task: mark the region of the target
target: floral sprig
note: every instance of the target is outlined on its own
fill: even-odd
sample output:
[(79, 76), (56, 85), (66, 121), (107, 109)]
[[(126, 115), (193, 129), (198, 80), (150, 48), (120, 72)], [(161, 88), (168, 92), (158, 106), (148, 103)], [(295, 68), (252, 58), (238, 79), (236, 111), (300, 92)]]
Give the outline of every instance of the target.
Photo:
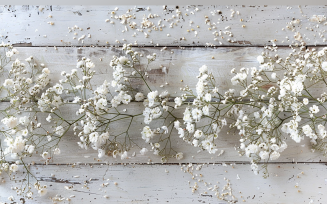
[[(25, 164), (25, 158), (31, 156), (36, 152), (36, 148), (41, 149), (47, 149), (46, 143), (44, 138), (48, 138), (47, 132), (38, 121), (40, 111), (38, 109), (36, 102), (39, 97), (40, 92), (47, 86), (50, 80), (49, 75), (50, 72), (48, 68), (45, 68), (43, 64), (38, 65), (32, 56), (24, 60), (28, 63), (28, 67), (18, 59), (11, 63), (11, 67), (8, 71), (4, 67), (12, 61), (11, 58), (19, 52), (10, 45), (4, 44), (2, 42), (1, 46), (7, 48), (6, 55), (7, 59), (1, 57), (3, 75), (7, 76), (1, 87), (1, 93), (2, 97), (1, 101), (9, 105), (2, 110), (1, 111), (2, 117), (1, 121), (4, 125), (1, 130), (0, 173), (5, 172), (9, 173), (9, 175), (16, 172), (20, 169), (19, 166), (22, 165), (27, 172), (20, 188), (16, 187), (17, 194), (25, 194), (26, 198), (31, 198), (33, 194), (31, 190), (30, 177), (36, 180), (35, 186), (39, 186), (39, 190), (44, 189), (47, 187), (41, 187), (38, 180), (29, 170), (29, 165)], [(10, 160), (9, 157), (15, 161)]]
[(207, 66), (203, 65), (199, 70), (200, 74), (197, 76), (198, 80), (195, 93), (187, 86), (180, 89), (185, 93), (180, 97), (175, 98), (175, 107), (179, 107), (189, 99), (193, 100), (193, 103), (189, 102), (183, 114), (183, 123), (187, 126), (183, 128), (179, 120), (174, 121), (174, 126), (177, 130), (180, 138), (196, 147), (200, 147), (212, 154), (216, 153), (218, 150), (214, 141), (218, 139), (218, 134), (227, 123), (223, 113), (226, 106), (222, 102), (225, 98), (218, 92), (218, 88), (215, 86), (215, 82), (213, 74), (209, 72)]
[(244, 102), (242, 106), (246, 105), (250, 111), (240, 111), (238, 119), (233, 125), (239, 129), (239, 134), (241, 137), (239, 151), (240, 154), (249, 157), (252, 163), (252, 168), (255, 173), (259, 172), (258, 164), (263, 161), (264, 176), (268, 176), (267, 165), (267, 161), (279, 159), (280, 155), (287, 147), (287, 136), (299, 144), (306, 136), (310, 138), (314, 148), (323, 150), (325, 134), (325, 114), (319, 115), (320, 110), (325, 108), (324, 92), (319, 99), (313, 88), (319, 85), (326, 85), (324, 77), (327, 70), (324, 70), (326, 59), (326, 47), (318, 52), (315, 50), (309, 50), (303, 46), (299, 48), (291, 47), (292, 51), (285, 59), (277, 55), (269, 56), (269, 51), (277, 52), (276, 48), (267, 47), (267, 52), (260, 55), (257, 59), (260, 64), (259, 68), (254, 68), (248, 69), (242, 68), (238, 74), (233, 69), (232, 72), (236, 74), (232, 79), (232, 83), (242, 86), (238, 100), (243, 101), (249, 98), (250, 102)]
[[(50, 70), (43, 64), (38, 64), (32, 56), (26, 59), (28, 66), (18, 59), (12, 62), (11, 67), (7, 72), (5, 68), (18, 51), (8, 44), (0, 44), (4, 48), (1, 57), (2, 68), (7, 77), (1, 85), (2, 101), (8, 101), (8, 107), (1, 111), (3, 127), (1, 131), (0, 172), (6, 172), (11, 175), (19, 170), (21, 165), (27, 171), (21, 187), (14, 189), (20, 194), (32, 199), (33, 194), (31, 181), (35, 179), (34, 188), (40, 195), (45, 195), (48, 189), (29, 171), (30, 167), (25, 158), (37, 155), (47, 164), (60, 152), (60, 143), (70, 130), (80, 139), (77, 145), (84, 149), (93, 149), (98, 152), (98, 157), (102, 158), (106, 155), (128, 160), (132, 147), (138, 147), (142, 156), (150, 151), (159, 156), (162, 162), (167, 162), (169, 158), (183, 159), (184, 154), (175, 149), (172, 140), (176, 135), (188, 144), (212, 154), (217, 153), (219, 145), (219, 136), (225, 125), (230, 128), (229, 132), (236, 131), (240, 138), (240, 144), (237, 149), (240, 155), (248, 157), (251, 163), (251, 167), (256, 175), (262, 170), (265, 177), (269, 176), (267, 165), (269, 161), (276, 160), (287, 147), (290, 139), (299, 144), (306, 137), (310, 138), (313, 150), (317, 149), (326, 154), (327, 143), (326, 118), (326, 93), (317, 93), (315, 87), (326, 86), (327, 60), (327, 48), (320, 50), (292, 47), (292, 51), (287, 58), (269, 54), (279, 51), (276, 46), (268, 47), (257, 59), (259, 67), (232, 69), (231, 88), (221, 93), (213, 75), (205, 64), (199, 68), (198, 82), (196, 87), (182, 86), (180, 97), (171, 98), (169, 92), (154, 90), (148, 80), (148, 68), (150, 63), (156, 60), (156, 54), (146, 56), (134, 50), (131, 45), (123, 45), (123, 56), (113, 56), (109, 65), (113, 75), (113, 81), (104, 80), (100, 86), (94, 86), (95, 65), (89, 58), (83, 58), (78, 61), (76, 67), (69, 72), (61, 72), (63, 79), (50, 85)], [(145, 124), (139, 133), (139, 137), (143, 139), (149, 146), (138, 145), (130, 135), (137, 118), (143, 120)], [(134, 100), (145, 108), (127, 111)], [(67, 115), (62, 110), (68, 107), (77, 111), (75, 116)], [(111, 128), (123, 123), (128, 124), (119, 129)], [(143, 65), (143, 57), (147, 63)], [(135, 87), (136, 82), (141, 85)]]

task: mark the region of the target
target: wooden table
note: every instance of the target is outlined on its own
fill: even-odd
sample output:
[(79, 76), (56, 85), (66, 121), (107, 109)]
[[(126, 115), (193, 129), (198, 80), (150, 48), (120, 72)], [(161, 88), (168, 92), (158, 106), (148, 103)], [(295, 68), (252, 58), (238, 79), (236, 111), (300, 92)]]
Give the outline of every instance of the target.
[[(256, 58), (263, 50), (264, 46), (275, 42), (279, 47), (281, 55), (289, 53), (288, 45), (295, 41), (294, 33), (299, 32), (308, 47), (322, 46), (326, 44), (323, 35), (326, 28), (325, 22), (316, 22), (312, 15), (325, 15), (327, 7), (322, 6), (178, 6), (135, 6), (25, 6), (0, 6), (0, 36), (3, 41), (12, 43), (20, 52), (18, 57), (22, 60), (32, 55), (51, 70), (51, 85), (61, 78), (60, 73), (75, 68), (77, 59), (85, 56), (91, 58), (96, 66), (95, 84), (100, 86), (105, 78), (109, 82), (112, 78), (112, 73), (108, 64), (113, 56), (122, 54), (121, 47), (123, 43), (132, 43), (137, 51), (147, 54), (155, 52), (158, 60), (150, 64), (149, 81), (154, 90), (168, 90), (173, 97), (180, 95), (179, 88), (187, 84), (194, 88), (197, 81), (198, 69), (205, 63), (214, 74), (220, 90), (226, 90), (230, 87), (231, 69), (235, 68), (259, 66)], [(299, 145), (288, 139), (288, 147), (279, 159), (269, 164), (270, 177), (265, 179), (260, 175), (254, 175), (247, 158), (239, 156), (234, 149), (239, 143), (237, 134), (226, 134), (227, 128), (219, 136), (218, 148), (225, 151), (221, 156), (207, 154), (183, 142), (176, 133), (172, 142), (175, 149), (184, 153), (183, 160), (170, 159), (168, 163), (161, 164), (160, 158), (151, 153), (141, 156), (135, 147), (136, 156), (126, 160), (115, 159), (108, 156), (98, 160), (96, 151), (92, 150), (84, 151), (77, 146), (78, 137), (71, 134), (61, 142), (61, 154), (53, 159), (52, 163), (45, 165), (39, 155), (27, 160), (36, 162), (30, 169), (48, 188), (48, 194), (42, 198), (35, 194), (34, 200), (26, 200), (26, 203), (51, 203), (50, 197), (55, 200), (65, 198), (62, 203), (228, 203), (219, 199), (207, 188), (216, 184), (221, 191), (229, 182), (233, 193), (240, 203), (327, 203), (326, 187), (327, 181), (327, 173), (326, 159), (320, 152), (312, 152), (308, 139)], [(9, 202), (7, 198), (12, 194), (18, 204), (20, 199), (10, 187), (19, 185), (2, 173), (3, 181), (0, 185), (0, 202)], [(119, 16), (125, 14), (130, 9), (129, 15), (135, 16), (136, 29), (118, 19), (111, 18), (113, 11)], [(132, 136), (141, 145), (146, 146), (139, 133), (143, 126), (141, 117), (134, 126), (135, 132)], [(154, 17), (149, 19), (158, 29), (140, 28), (144, 16), (148, 18), (150, 13)], [(132, 102), (128, 111), (139, 110), (143, 107), (142, 103)], [(180, 171), (193, 162), (195, 180), (189, 172)], [(195, 181), (199, 184), (199, 189), (191, 193)], [(64, 186), (74, 186), (70, 191)], [(68, 108), (65, 114), (72, 114)], [(195, 170), (201, 164), (202, 170)], [(161, 88), (167, 81), (168, 85)]]

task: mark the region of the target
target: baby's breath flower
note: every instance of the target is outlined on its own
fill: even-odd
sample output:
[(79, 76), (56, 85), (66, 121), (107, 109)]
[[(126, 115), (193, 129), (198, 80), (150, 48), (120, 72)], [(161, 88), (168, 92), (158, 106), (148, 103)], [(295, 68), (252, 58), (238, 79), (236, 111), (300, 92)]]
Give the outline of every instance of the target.
[(143, 93), (140, 93), (140, 92), (135, 95), (135, 100), (137, 101), (141, 101), (145, 98), (144, 97)]
[(43, 152), (41, 155), (43, 159), (48, 159), (49, 153), (47, 152)]
[(14, 86), (14, 82), (13, 79), (5, 79), (5, 82), (3, 84), (4, 87), (12, 88)]
[(58, 135), (63, 135), (63, 134), (65, 131), (63, 127), (61, 126), (57, 126), (55, 130), (55, 133)]
[(179, 97), (177, 97), (174, 99), (175, 103), (175, 108), (176, 108), (182, 105), (182, 99)]
[(51, 122), (52, 118), (50, 113), (46, 119), (47, 122)]
[(47, 189), (46, 188), (42, 188), (38, 190), (38, 194), (41, 196), (45, 196), (47, 193)]
[(149, 126), (145, 126), (143, 129), (142, 133), (141, 131), (142, 136), (142, 140), (143, 139), (147, 142), (149, 142), (150, 139), (153, 138), (154, 134), (152, 130), (151, 130)]
[(18, 171), (18, 165), (16, 164), (11, 164), (9, 169), (11, 172), (15, 172)]
[(127, 151), (124, 151), (123, 155), (122, 153), (121, 156), (121, 160), (123, 160), (127, 158), (128, 158)]
[(183, 158), (183, 154), (184, 153), (180, 152), (176, 154), (176, 158), (177, 160), (181, 160)]
[(272, 152), (270, 156), (270, 160), (275, 160), (279, 158), (280, 157), (280, 153), (275, 151), (273, 152)]
[(61, 151), (58, 147), (53, 150), (53, 151), (55, 155), (59, 155), (61, 152)]
[(148, 151), (148, 149), (146, 148), (142, 148), (140, 152), (141, 155), (145, 155)]
[(149, 101), (149, 107), (152, 107), (154, 104), (155, 100), (158, 95), (158, 91), (156, 90), (157, 91), (153, 91), (149, 93), (148, 93), (147, 97)]
[(18, 121), (16, 117), (12, 116), (8, 117), (10, 118), (5, 118), (0, 121), (7, 126), (9, 128), (13, 128), (17, 126), (18, 125)]
[(326, 61), (321, 63), (323, 64), (321, 65), (323, 70), (326, 71), (327, 71), (327, 62)]
[(264, 62), (264, 59), (262, 55), (260, 55), (257, 57), (257, 61), (261, 64), (265, 63)]
[(309, 108), (310, 112), (314, 114), (318, 113), (319, 111), (319, 110), (318, 106), (314, 105), (313, 106)]

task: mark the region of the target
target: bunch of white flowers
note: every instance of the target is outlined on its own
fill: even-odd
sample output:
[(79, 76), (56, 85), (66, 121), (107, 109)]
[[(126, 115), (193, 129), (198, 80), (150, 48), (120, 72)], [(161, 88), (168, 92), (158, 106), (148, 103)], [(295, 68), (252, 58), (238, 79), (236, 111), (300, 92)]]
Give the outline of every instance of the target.
[(19, 54), (18, 50), (14, 48), (13, 47), (10, 43), (6, 43), (2, 42), (0, 45), (1, 50), (2, 48), (0, 55), (1, 61), (0, 68), (0, 72), (4, 70), (4, 67), (6, 67), (6, 65), (10, 63), (11, 59), (15, 54)]
[(189, 98), (193, 99), (192, 105), (185, 108), (183, 115), (183, 123), (187, 127), (183, 128), (178, 120), (174, 121), (174, 126), (177, 130), (180, 138), (196, 147), (200, 147), (204, 150), (208, 151), (210, 154), (214, 154), (218, 149), (216, 145), (215, 141), (218, 137), (218, 134), (225, 125), (227, 125), (226, 119), (217, 117), (221, 110), (221, 104), (218, 103), (223, 99), (219, 93), (218, 94), (218, 89), (215, 85), (214, 77), (212, 73), (208, 72), (208, 67), (204, 65), (199, 68), (198, 82), (196, 86), (196, 96), (188, 86), (187, 87), (180, 89), (186, 93), (176, 99), (175, 102), (175, 107), (181, 106), (182, 102)]
[[(94, 90), (89, 86), (85, 86), (85, 84), (78, 85), (81, 92), (80, 96), (75, 96), (74, 102), (80, 104), (80, 109), (75, 113), (80, 117), (79, 122), (74, 124), (74, 134), (78, 135), (80, 139), (78, 145), (82, 148), (87, 149), (90, 145), (93, 149), (98, 150), (98, 157), (101, 158), (106, 154), (111, 155), (115, 158), (119, 154), (122, 160), (128, 158), (127, 153), (133, 142), (129, 135), (131, 125), (135, 117), (142, 115), (142, 113), (136, 113), (134, 114), (126, 113), (127, 109), (125, 107), (131, 103), (134, 95), (135, 101), (142, 101), (144, 98), (144, 93), (140, 92), (131, 84), (131, 80), (141, 80), (149, 88), (145, 79), (146, 75), (146, 70), (139, 69), (141, 65), (140, 60), (143, 55), (133, 51), (131, 45), (124, 45), (123, 49), (126, 55), (118, 57), (114, 56), (109, 65), (113, 70), (113, 80), (109, 83), (105, 80), (103, 84), (98, 87)], [(160, 117), (162, 112), (160, 107), (156, 103), (156, 107), (147, 108), (143, 113), (149, 121)], [(149, 130), (142, 133), (142, 138), (148, 142), (155, 134), (159, 134), (157, 130)], [(128, 125), (121, 131), (116, 128), (109, 128), (120, 122), (128, 122)], [(84, 71), (80, 61), (77, 67), (82, 68), (82, 78), (88, 78), (90, 84), (92, 81), (92, 75), (89, 75)], [(69, 82), (73, 80), (72, 74), (70, 75), (63, 73), (66, 78), (65, 82)], [(153, 97), (166, 98), (170, 95), (163, 93), (159, 96)], [(80, 81), (76, 70), (74, 74), (75, 81)], [(81, 93), (86, 91), (90, 95), (86, 96)], [(148, 63), (152, 62), (154, 59), (153, 57)], [(148, 99), (144, 102), (147, 103)]]
[[(161, 162), (167, 162), (169, 158), (184, 159), (184, 153), (175, 150), (177, 144), (172, 144), (172, 138), (177, 135), (180, 139), (193, 146), (212, 154), (217, 153), (222, 129), (226, 126), (235, 129), (240, 138), (238, 153), (247, 157), (255, 174), (263, 170), (264, 176), (268, 176), (267, 163), (272, 160), (277, 160), (288, 146), (286, 142), (289, 137), (292, 142), (301, 143), (305, 137), (309, 138), (313, 148), (327, 154), (326, 105), (327, 93), (318, 93), (315, 86), (326, 86), (327, 64), (327, 47), (319, 51), (303, 47), (293, 48), (289, 56), (283, 58), (278, 55), (270, 56), (268, 51), (278, 51), (276, 47), (267, 47), (267, 52), (262, 53), (257, 59), (259, 67), (232, 69), (231, 87), (223, 93), (219, 92), (214, 76), (205, 64), (199, 68), (196, 87), (181, 87), (182, 94), (173, 99), (167, 90), (161, 91), (152, 89), (147, 71), (149, 64), (156, 59), (156, 54), (146, 56), (147, 66), (143, 66), (141, 62), (143, 55), (133, 50), (131, 44), (123, 46), (124, 56), (114, 56), (110, 63), (113, 73), (113, 80), (94, 83), (95, 65), (91, 59), (85, 57), (79, 60), (75, 68), (68, 73), (64, 71), (60, 74), (64, 78), (50, 85), (50, 70), (42, 64), (38, 64), (32, 56), (26, 59), (28, 66), (16, 59), (12, 64), (8, 72), (8, 77), (2, 82), (3, 100), (11, 101), (8, 109), (2, 111), (4, 117), (0, 120), (4, 126), (1, 139), (4, 151), (0, 150), (0, 172), (5, 171), (11, 173), (18, 171), (21, 164), (28, 170), (24, 162), (24, 158), (42, 150), (38, 156), (47, 163), (51, 162), (53, 156), (61, 153), (59, 146), (61, 140), (72, 127), (74, 135), (79, 136), (78, 147), (96, 150), (99, 158), (109, 155), (123, 159), (129, 159), (129, 151), (135, 143), (130, 135), (137, 117), (141, 117), (145, 124), (139, 131), (139, 135), (151, 148), (140, 147), (140, 154), (143, 155), (150, 151), (161, 157)], [(6, 63), (10, 62), (12, 55), (19, 53), (9, 45), (1, 44), (0, 47), (5, 47)], [(60, 110), (70, 105), (77, 107), (76, 114), (68, 116)], [(48, 190), (37, 181), (35, 187), (41, 196)], [(10, 156), (17, 161), (13, 164), (6, 160), (6, 156)], [(127, 107), (139, 107), (140, 103), (143, 108), (134, 108), (131, 112)], [(32, 195), (28, 189), (28, 198)]]
[[(325, 119), (325, 114), (319, 114), (321, 109), (325, 109), (326, 92), (319, 95), (314, 91), (314, 86), (325, 83), (324, 77), (326, 73), (325, 67), (327, 59), (327, 48), (324, 48), (318, 52), (314, 49), (307, 49), (303, 46), (299, 48), (292, 48), (292, 52), (284, 59), (277, 54), (271, 57), (268, 53), (264, 53), (257, 58), (260, 64), (259, 68), (242, 68), (238, 74), (233, 68), (232, 72), (236, 75), (231, 79), (232, 84), (240, 86), (243, 88), (240, 92), (239, 96), (226, 94), (224, 103), (235, 106), (235, 102), (240, 101), (242, 105), (240, 111), (232, 112), (232, 107), (229, 115), (237, 115), (237, 120), (231, 125), (238, 128), (241, 137), (239, 151), (240, 155), (245, 155), (250, 158), (254, 172), (258, 173), (260, 169), (257, 164), (262, 161), (266, 162), (277, 159), (287, 146), (286, 141), (286, 135), (299, 144), (306, 136), (310, 138), (314, 148), (321, 150), (326, 154), (325, 127), (322, 123)], [(263, 166), (265, 176), (269, 176), (265, 164)], [(276, 47), (273, 48), (267, 47), (267, 50), (277, 51)], [(241, 109), (246, 108), (247, 114)]]

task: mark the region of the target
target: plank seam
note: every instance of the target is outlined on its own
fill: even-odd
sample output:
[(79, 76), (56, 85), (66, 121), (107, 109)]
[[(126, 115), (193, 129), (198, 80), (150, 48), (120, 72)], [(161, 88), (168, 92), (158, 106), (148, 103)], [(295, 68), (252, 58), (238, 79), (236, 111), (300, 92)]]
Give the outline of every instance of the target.
[[(79, 166), (107, 166), (105, 165), (114, 166), (119, 166), (138, 165), (146, 165), (153, 166), (157, 165), (164, 166), (179, 165), (177, 166), (183, 165), (187, 165), (191, 164), (196, 165), (202, 165), (204, 164), (209, 165), (213, 165), (234, 164), (251, 165), (251, 162), (243, 161), (222, 161), (224, 162), (220, 162), (200, 163), (198, 162), (194, 163), (190, 162), (190, 163), (150, 163), (152, 164), (144, 163), (95, 163), (84, 163), (82, 162), (78, 163), (54, 164), (55, 163), (48, 164), (36, 163), (30, 166), (72, 166), (70, 165)], [(281, 165), (288, 164), (322, 164), (327, 166), (327, 162), (269, 162), (268, 165), (271, 164), (283, 164)], [(260, 162), (257, 164), (266, 164), (268, 163)]]

